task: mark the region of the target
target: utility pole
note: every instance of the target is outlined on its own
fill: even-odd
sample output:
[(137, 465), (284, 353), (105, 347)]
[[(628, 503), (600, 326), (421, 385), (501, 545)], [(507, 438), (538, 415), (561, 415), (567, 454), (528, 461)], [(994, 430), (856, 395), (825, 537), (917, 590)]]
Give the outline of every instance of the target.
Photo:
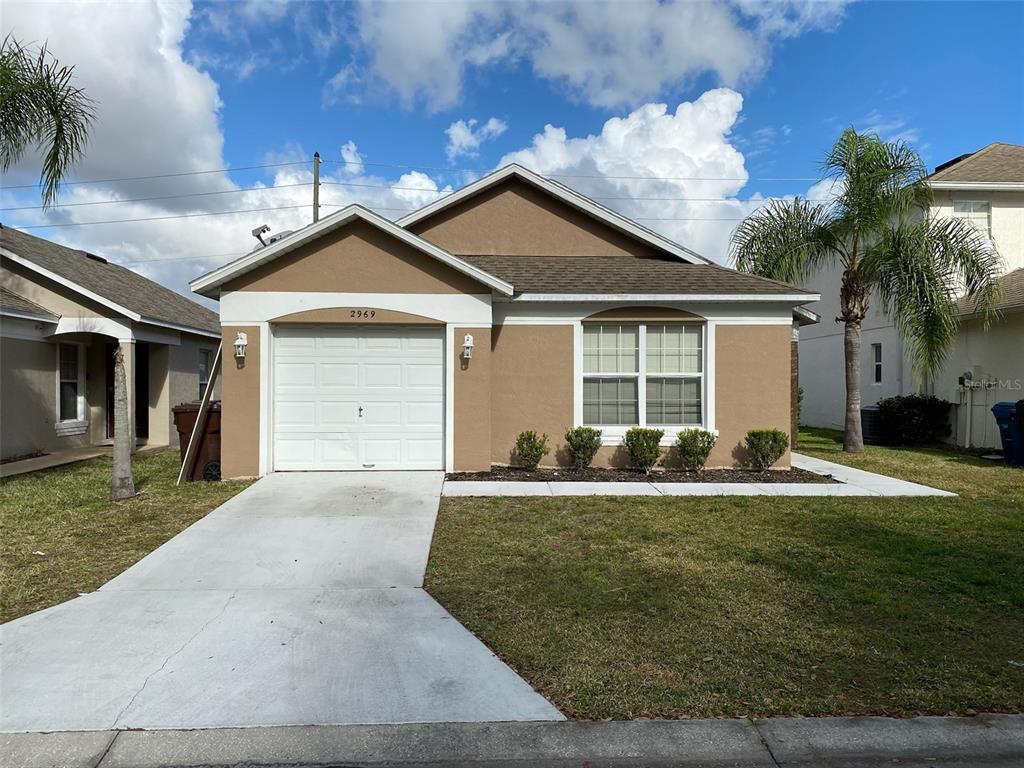
[(319, 221), (319, 210), (320, 206), (319, 201), (320, 175), (320, 157), (319, 152), (315, 152), (313, 158), (313, 224)]

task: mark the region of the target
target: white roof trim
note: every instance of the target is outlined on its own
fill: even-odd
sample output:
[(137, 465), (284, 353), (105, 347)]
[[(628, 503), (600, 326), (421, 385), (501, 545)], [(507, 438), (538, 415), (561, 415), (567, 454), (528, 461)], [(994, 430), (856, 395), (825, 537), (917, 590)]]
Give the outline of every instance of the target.
[(945, 181), (940, 180), (928, 182), (929, 186), (936, 190), (991, 191), (1020, 191), (1024, 190), (1024, 182), (979, 182)]
[(0, 247), (0, 254), (18, 264), (34, 272), (67, 288), (88, 299), (107, 307), (133, 321), (214, 338), (219, 338), (220, 334), (201, 328), (157, 319), (141, 315), (85, 288), (72, 281), (45, 268), (28, 259), (19, 256), (5, 247)]
[(544, 177), (517, 164), (512, 163), (444, 197), (397, 220), (399, 226), (407, 228), (439, 211), (456, 204), (512, 176), (516, 176), (538, 187), (566, 203), (621, 231), (690, 263), (706, 265), (712, 261), (648, 229), (560, 183)]
[(516, 302), (694, 302), (770, 302), (803, 304), (820, 300), (820, 294), (640, 294), (585, 294), (563, 293), (557, 294), (535, 293), (523, 293), (508, 300)]
[(56, 324), (60, 318), (53, 315), (45, 315), (37, 313), (33, 313), (1, 306), (0, 307), (0, 316), (2, 316), (39, 322), (47, 324)]
[(234, 278), (273, 260), (279, 256), (311, 241), (318, 237), (355, 219), (360, 219), (395, 237), (410, 246), (505, 295), (511, 295), (514, 289), (512, 285), (432, 244), (386, 219), (358, 205), (353, 204), (295, 232), (265, 247), (241, 257), (190, 282), (190, 288), (197, 293), (212, 297), (215, 289)]
[(132, 320), (140, 321), (142, 316), (106, 298), (86, 289), (74, 282), (40, 266), (34, 262), (19, 256), (4, 247), (0, 247), (0, 254), (20, 265), (85, 297), (119, 313)]

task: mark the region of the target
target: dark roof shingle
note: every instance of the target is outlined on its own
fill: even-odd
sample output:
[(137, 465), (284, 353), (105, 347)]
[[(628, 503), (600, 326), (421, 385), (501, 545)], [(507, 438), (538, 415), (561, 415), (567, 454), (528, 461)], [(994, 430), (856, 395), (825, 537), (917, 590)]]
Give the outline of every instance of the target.
[(716, 265), (692, 264), (679, 260), (639, 259), (617, 256), (538, 256), (474, 255), (461, 257), (472, 264), (512, 284), (516, 293), (587, 294), (707, 294), (723, 295), (736, 294), (778, 295), (811, 294), (803, 289)]
[[(1020, 309), (1024, 308), (1024, 267), (1003, 275), (999, 280), (1001, 295), (998, 310), (1005, 311)], [(960, 315), (965, 316), (976, 314), (975, 303), (969, 297), (963, 297), (957, 301), (957, 308)]]
[(964, 156), (941, 166), (927, 179), (934, 182), (997, 183), (1024, 183), (1024, 146), (1002, 143), (993, 143), (978, 151)]
[(3, 287), (0, 287), (0, 306), (5, 310), (15, 311), (55, 321), (59, 319), (59, 315), (53, 313), (28, 299), (17, 294)]
[(0, 224), (0, 245), (22, 258), (148, 320), (184, 326), (208, 332), (220, 333), (218, 314), (166, 287), (124, 267), (87, 255), (84, 251), (73, 249)]

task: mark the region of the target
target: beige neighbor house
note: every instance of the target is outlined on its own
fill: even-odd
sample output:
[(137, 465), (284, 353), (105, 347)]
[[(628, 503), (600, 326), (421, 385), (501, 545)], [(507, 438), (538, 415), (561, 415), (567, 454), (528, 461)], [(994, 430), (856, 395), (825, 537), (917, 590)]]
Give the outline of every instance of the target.
[[(353, 205), (192, 281), (193, 291), (219, 300), (226, 361), (223, 374), (222, 469), (224, 477), (253, 476), (281, 470), (412, 469), (483, 470), (512, 462), (516, 434), (529, 429), (548, 434), (553, 449), (541, 464), (566, 464), (563, 433), (575, 424), (601, 427), (604, 444), (595, 463), (601, 466), (628, 464), (621, 438), (631, 425), (655, 426), (666, 430), (666, 447), (683, 427), (703, 427), (720, 435), (709, 465), (733, 466), (744, 462), (742, 443), (748, 428), (791, 428), (791, 337), (795, 308), (818, 297), (797, 288), (723, 268), (550, 180), (512, 164), (395, 222)], [(236, 344), (244, 344), (244, 357), (229, 355)]]
[[(960, 330), (945, 365), (925, 382), (915, 375), (905, 344), (876, 296), (872, 296), (871, 308), (863, 324), (861, 386), (863, 406), (873, 406), (882, 398), (919, 392), (930, 393), (952, 403), (950, 441), (961, 446), (1000, 448), (999, 430), (990, 409), (997, 402), (1024, 399), (1024, 146), (995, 143), (942, 164), (928, 177), (935, 196), (928, 216), (960, 218), (972, 222), (997, 247), (1003, 263), (1001, 319), (986, 329), (968, 301), (960, 300)], [(800, 380), (804, 390), (802, 421), (811, 426), (842, 428), (845, 408), (842, 326), (830, 321), (838, 315), (840, 274), (834, 269), (822, 271), (807, 282), (809, 289), (822, 293), (823, 299), (810, 307), (829, 321), (804, 330), (800, 336)]]
[(0, 455), (7, 459), (113, 442), (113, 352), (119, 344), (125, 351), (129, 407), (139, 445), (179, 445), (170, 410), (174, 404), (198, 400), (206, 384), (220, 337), (220, 325), (216, 313), (138, 274), (95, 255), (70, 248), (0, 225)]

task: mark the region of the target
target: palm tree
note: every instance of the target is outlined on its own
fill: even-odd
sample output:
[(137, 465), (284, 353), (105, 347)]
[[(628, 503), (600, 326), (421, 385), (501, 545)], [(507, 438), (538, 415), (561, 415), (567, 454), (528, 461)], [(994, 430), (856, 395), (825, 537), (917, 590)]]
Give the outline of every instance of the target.
[(996, 315), (1001, 257), (987, 238), (966, 221), (928, 217), (932, 197), (924, 164), (918, 154), (902, 141), (884, 142), (874, 134), (859, 134), (851, 128), (844, 131), (822, 164), (825, 178), (833, 181), (834, 200), (821, 204), (798, 197), (792, 201), (774, 200), (745, 219), (732, 235), (732, 248), (737, 268), (774, 279), (800, 285), (822, 267), (837, 266), (842, 270), (839, 318), (844, 325), (846, 397), (844, 452), (863, 452), (860, 384), (861, 328), (872, 294), (876, 295), (907, 345), (916, 372), (923, 378), (941, 366), (957, 333), (958, 320), (954, 302), (958, 295), (969, 295), (988, 324)]
[(118, 344), (113, 353), (114, 399), (114, 429), (113, 470), (110, 499), (115, 501), (133, 498), (136, 494), (131, 466), (131, 458), (134, 436), (131, 432), (131, 422), (129, 418), (126, 371), (124, 361), (124, 345)]
[(0, 167), (5, 172), (22, 158), (30, 146), (36, 147), (42, 156), (41, 184), (43, 205), (48, 207), (56, 200), (57, 189), (68, 169), (82, 158), (90, 127), (94, 118), (93, 103), (82, 90), (73, 84), (73, 67), (63, 66), (48, 52), (45, 44), (35, 49), (24, 46), (8, 33), (0, 46)]

